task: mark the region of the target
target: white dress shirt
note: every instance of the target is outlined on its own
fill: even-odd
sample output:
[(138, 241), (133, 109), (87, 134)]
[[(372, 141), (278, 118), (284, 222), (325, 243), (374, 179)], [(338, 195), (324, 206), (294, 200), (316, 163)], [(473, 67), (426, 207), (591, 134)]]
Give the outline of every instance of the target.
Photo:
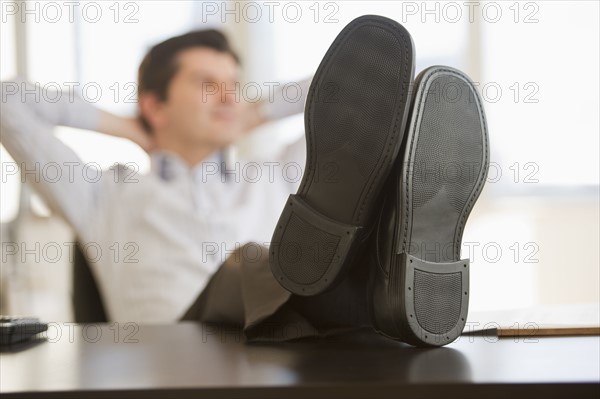
[[(287, 147), (272, 159), (242, 160), (224, 169), (218, 152), (191, 169), (175, 154), (157, 151), (151, 155), (151, 171), (145, 175), (122, 166), (99, 172), (92, 165), (83, 163), (71, 149), (53, 135), (53, 127), (57, 125), (93, 130), (98, 127), (99, 111), (81, 98), (70, 99), (64, 94), (57, 103), (47, 102), (44, 97), (22, 96), (21, 82), (2, 82), (1, 142), (19, 165), (24, 178), (44, 199), (52, 210), (63, 216), (72, 227), (81, 243), (97, 281), (110, 320), (125, 322), (156, 323), (173, 322), (179, 319), (202, 291), (213, 273), (233, 250), (248, 242), (268, 243), (287, 196), (297, 189), (306, 157), (304, 138)], [(298, 101), (296, 106), (271, 104), (269, 112), (278, 117), (302, 111), (303, 101)], [(15, 84), (19, 86), (19, 92), (14, 95)], [(305, 96), (308, 85), (306, 81), (303, 85)]]

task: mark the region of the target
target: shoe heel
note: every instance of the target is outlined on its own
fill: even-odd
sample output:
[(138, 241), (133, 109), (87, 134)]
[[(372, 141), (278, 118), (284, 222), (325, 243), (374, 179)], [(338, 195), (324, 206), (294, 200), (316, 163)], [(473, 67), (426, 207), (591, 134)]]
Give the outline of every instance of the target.
[(402, 267), (401, 271), (403, 275), (404, 308), (407, 322), (402, 324), (402, 335), (409, 343), (419, 346), (442, 346), (454, 341), (463, 331), (467, 317), (468, 309), (469, 285), (469, 274), (470, 264), (468, 259), (447, 263), (437, 263), (425, 261), (408, 254), (401, 254)]
[(276, 227), (270, 247), (270, 265), (273, 275), (282, 286), (294, 294), (306, 296), (318, 294), (334, 287), (343, 278), (354, 255), (362, 236), (362, 228), (340, 223), (325, 216), (313, 209), (297, 195), (290, 195)]

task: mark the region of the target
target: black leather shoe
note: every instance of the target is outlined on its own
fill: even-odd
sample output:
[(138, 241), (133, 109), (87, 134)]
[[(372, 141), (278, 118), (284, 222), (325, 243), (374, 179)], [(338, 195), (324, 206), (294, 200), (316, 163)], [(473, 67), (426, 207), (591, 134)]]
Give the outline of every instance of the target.
[(396, 166), (390, 176), (371, 251), (370, 289), (372, 298), (371, 317), (375, 329), (382, 334), (418, 346), (440, 346), (450, 343), (461, 334), (467, 317), (469, 293), (469, 259), (460, 259), (461, 240), (466, 221), (484, 185), (489, 165), (489, 146), (487, 129), (482, 102), (471, 81), (463, 72), (447, 67), (437, 66), (426, 69), (416, 79), (409, 126)]
[(284, 288), (297, 295), (314, 295), (331, 289), (344, 277), (356, 258), (372, 228), (381, 199), (381, 193), (385, 182), (395, 162), (402, 141), (408, 116), (410, 86), (414, 75), (413, 43), (409, 33), (397, 22), (383, 17), (367, 15), (357, 18), (344, 28), (329, 48), (317, 70), (309, 90), (305, 110), (305, 128), (307, 143), (306, 166), (298, 193), (290, 196), (282, 212), (271, 242), (270, 265), (274, 276)]

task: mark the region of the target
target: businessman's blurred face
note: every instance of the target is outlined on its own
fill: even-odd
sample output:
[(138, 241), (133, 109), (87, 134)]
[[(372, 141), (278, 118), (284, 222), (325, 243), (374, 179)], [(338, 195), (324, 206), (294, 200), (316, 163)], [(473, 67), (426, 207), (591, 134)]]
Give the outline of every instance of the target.
[(239, 73), (239, 66), (236, 61), (230, 54), (203, 47), (196, 47), (182, 51), (177, 57), (177, 72), (168, 85), (166, 98), (157, 109), (156, 127), (170, 135), (169, 140), (182, 140), (181, 144), (200, 145), (215, 147), (223, 147), (233, 142), (242, 134), (241, 111), (241, 98), (236, 96)]

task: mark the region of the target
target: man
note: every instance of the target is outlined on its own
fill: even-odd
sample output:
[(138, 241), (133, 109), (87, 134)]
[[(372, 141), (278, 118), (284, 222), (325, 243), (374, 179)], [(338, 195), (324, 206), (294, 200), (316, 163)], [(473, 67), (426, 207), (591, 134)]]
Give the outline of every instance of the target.
[[(112, 295), (109, 314), (116, 319), (131, 315), (143, 321), (172, 320), (173, 314), (186, 320), (200, 320), (241, 325), (248, 340), (277, 341), (367, 327), (391, 338), (422, 346), (441, 346), (453, 341), (462, 332), (468, 311), (468, 260), (460, 260), (460, 245), (466, 220), (483, 186), (489, 162), (486, 124), (481, 102), (471, 81), (462, 72), (446, 67), (429, 67), (414, 80), (414, 51), (411, 37), (400, 24), (380, 16), (363, 16), (349, 23), (334, 41), (314, 75), (305, 105), (306, 166), (298, 191), (284, 202), (281, 195), (288, 188), (275, 184), (263, 186), (204, 182), (197, 190), (169, 176), (192, 172), (241, 134), (244, 120), (251, 125), (261, 120), (250, 112), (243, 117), (237, 115), (242, 110), (225, 98), (220, 101), (199, 101), (205, 82), (234, 82), (235, 58), (225, 49), (205, 45), (178, 52), (176, 73), (162, 75), (166, 86), (146, 84), (143, 73), (158, 60), (168, 58), (162, 50), (153, 49), (140, 68), (140, 109), (157, 149), (178, 153), (179, 163), (164, 155), (157, 159), (168, 165), (134, 189), (112, 184), (81, 195), (92, 206), (86, 212), (95, 218), (78, 222), (84, 241), (99, 239), (139, 240), (144, 259), (134, 265), (111, 263), (95, 267), (105, 296)], [(209, 272), (196, 239), (210, 234), (212, 242), (234, 238), (244, 243), (262, 238), (256, 226), (261, 224), (274, 233), (269, 248), (249, 243), (230, 255), (206, 283)], [(3, 116), (2, 128), (11, 132), (8, 149), (18, 159), (36, 159), (27, 153), (26, 134)], [(284, 205), (278, 223), (272, 223), (262, 205), (274, 199)], [(209, 199), (227, 201), (226, 206), (213, 208), (197, 217)], [(208, 58), (217, 66), (210, 73), (195, 67)], [(251, 203), (245, 212), (235, 212), (241, 198)], [(61, 207), (77, 229), (78, 224), (69, 207)], [(59, 196), (50, 188), (41, 188), (49, 198)], [(199, 285), (204, 288), (195, 301)], [(232, 224), (221, 222), (233, 216)]]
[[(139, 67), (139, 118), (122, 118), (100, 110), (78, 97), (71, 101), (65, 92), (57, 103), (44, 100), (55, 96), (32, 96), (32, 85), (19, 81), (2, 83), (2, 143), (24, 171), (54, 163), (60, 165), (62, 177), (57, 181), (36, 180), (30, 173), (24, 176), (44, 198), (48, 205), (72, 226), (79, 241), (86, 250), (110, 320), (157, 323), (178, 321), (200, 294), (221, 263), (245, 242), (267, 243), (282, 204), (297, 184), (298, 165), (302, 165), (305, 143), (301, 140), (287, 147), (278, 155), (257, 163), (261, 179), (256, 179), (254, 169), (248, 169), (248, 175), (241, 175), (249, 160), (228, 166), (222, 162), (221, 150), (263, 122), (301, 112), (309, 82), (298, 82), (301, 96), (288, 101), (279, 93), (273, 94), (272, 102), (246, 103), (236, 88), (240, 72), (240, 62), (223, 34), (214, 30), (193, 32), (164, 41), (149, 51)], [(134, 141), (151, 153), (151, 172), (143, 176), (132, 169), (120, 168), (102, 173), (100, 180), (71, 150), (51, 133), (56, 124), (91, 130)], [(102, 255), (97, 255), (96, 247), (100, 248)]]

